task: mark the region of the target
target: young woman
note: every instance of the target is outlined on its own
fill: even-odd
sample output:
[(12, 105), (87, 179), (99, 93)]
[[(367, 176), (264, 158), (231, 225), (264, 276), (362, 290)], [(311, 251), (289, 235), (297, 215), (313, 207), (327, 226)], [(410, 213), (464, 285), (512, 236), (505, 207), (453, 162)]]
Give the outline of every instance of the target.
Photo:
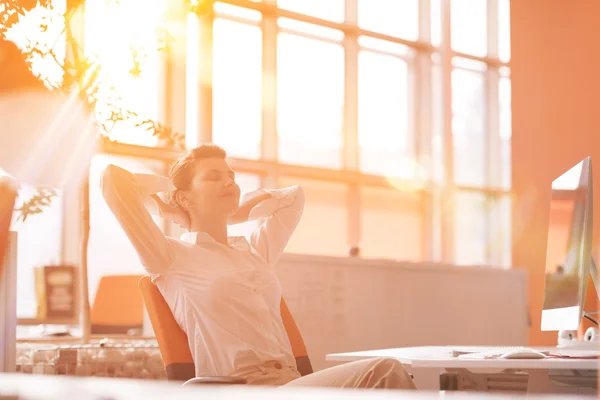
[[(281, 288), (274, 267), (301, 217), (305, 195), (300, 187), (257, 191), (244, 196), (240, 205), (240, 190), (222, 148), (206, 144), (191, 150), (173, 165), (169, 178), (130, 173), (115, 166), (107, 166), (102, 179), (103, 196), (135, 248), (145, 269), (154, 279), (178, 323), (186, 332), (194, 359), (197, 376), (237, 376), (246, 378), (250, 384), (319, 386), (323, 387), (414, 388), (411, 378), (395, 359), (378, 359), (346, 364), (301, 377), (297, 370), (290, 344), (280, 316)], [(180, 224), (188, 231), (179, 240), (165, 236), (155, 224), (149, 212)], [(260, 219), (261, 224), (249, 239), (227, 236), (227, 225)], [(163, 202), (156, 194), (162, 192), (168, 195), (168, 203)]]

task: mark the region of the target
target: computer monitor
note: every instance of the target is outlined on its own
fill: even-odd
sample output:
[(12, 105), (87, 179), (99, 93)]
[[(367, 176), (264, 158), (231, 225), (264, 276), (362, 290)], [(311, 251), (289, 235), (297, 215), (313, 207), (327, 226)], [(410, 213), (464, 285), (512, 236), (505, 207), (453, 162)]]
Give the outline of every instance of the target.
[(575, 330), (579, 329), (583, 311), (589, 273), (597, 274), (592, 254), (593, 193), (592, 180), (592, 159), (588, 157), (554, 180), (552, 184), (545, 276), (545, 288), (541, 327), (542, 331)]

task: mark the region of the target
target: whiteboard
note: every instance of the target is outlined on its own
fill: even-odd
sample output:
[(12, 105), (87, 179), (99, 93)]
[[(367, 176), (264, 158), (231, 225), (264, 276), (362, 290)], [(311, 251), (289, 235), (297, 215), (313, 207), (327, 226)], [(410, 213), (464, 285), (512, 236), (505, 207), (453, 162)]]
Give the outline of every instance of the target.
[(302, 333), (314, 369), (318, 370), (332, 365), (325, 361), (325, 354), (387, 348), (428, 345), (493, 345), (522, 346), (527, 344), (528, 319), (526, 270), (503, 270), (490, 267), (467, 267), (428, 263), (396, 262), (388, 261), (286, 254), (279, 263), (278, 271), (286, 301)]

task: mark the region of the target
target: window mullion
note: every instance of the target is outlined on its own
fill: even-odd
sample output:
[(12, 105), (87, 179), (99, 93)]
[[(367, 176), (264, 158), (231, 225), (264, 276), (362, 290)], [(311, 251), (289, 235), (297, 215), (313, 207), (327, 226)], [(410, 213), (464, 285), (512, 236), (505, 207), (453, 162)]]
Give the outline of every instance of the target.
[(442, 113), (444, 157), (444, 186), (441, 192), (440, 200), (443, 204), (440, 205), (442, 223), (441, 228), (442, 261), (447, 262), (454, 262), (454, 212), (455, 193), (454, 184), (454, 154), (452, 128), (452, 94), (451, 90), (452, 64), (451, 33), (451, 0), (440, 0), (441, 3), (442, 39), (440, 51), (441, 56), (442, 102)]
[(215, 16), (211, 7), (211, 11), (198, 17), (198, 47), (196, 51), (198, 55), (197, 62), (197, 70), (195, 74), (192, 70), (188, 76), (193, 76), (196, 84), (198, 96), (198, 108), (197, 113), (198, 117), (197, 136), (198, 144), (207, 143), (212, 142), (212, 129), (213, 125), (212, 120), (213, 111), (212, 90), (212, 70), (213, 66), (212, 55), (213, 55), (214, 23)]
[[(357, 35), (346, 33), (344, 40), (345, 74), (344, 93), (343, 138), (343, 151), (344, 169), (355, 171), (360, 170), (360, 149), (358, 131), (358, 58), (359, 48)], [(360, 197), (361, 191), (358, 181), (351, 184), (348, 191), (347, 200), (348, 236), (347, 238), (350, 248), (359, 247), (361, 232), (361, 210)], [(345, 19), (347, 24), (358, 26), (358, 0), (345, 0)]]
[[(433, 115), (432, 108), (433, 102), (431, 86), (432, 61), (430, 52), (417, 52), (416, 61), (409, 64), (409, 100), (409, 104), (415, 104), (409, 111), (409, 119), (415, 122), (409, 125), (408, 133), (414, 140), (415, 161), (431, 174), (433, 170), (432, 155), (432, 123)], [(432, 193), (428, 192), (426, 187), (426, 192), (421, 195), (421, 207), (423, 211), (422, 222), (422, 258), (430, 261), (435, 258), (434, 239), (434, 206)], [(420, 0), (419, 5), (419, 41), (429, 44), (431, 35), (431, 0)]]
[[(277, 18), (275, 13), (268, 13), (264, 12), (261, 24), (262, 32), (262, 123), (261, 158), (270, 161), (277, 161), (278, 157), (277, 105), (277, 47), (278, 33)], [(267, 174), (263, 176), (262, 183), (264, 187), (276, 187), (279, 178), (278, 169), (274, 165), (269, 170)], [(276, 6), (276, 0), (269, 0), (265, 2)]]
[[(502, 180), (501, 155), (502, 144), (500, 138), (500, 115), (499, 92), (499, 81), (500, 77), (498, 68), (489, 64), (486, 73), (486, 103), (485, 115), (486, 137), (487, 171), (488, 186), (500, 188)], [(488, 57), (499, 58), (499, 29), (498, 0), (487, 0), (487, 41)], [(500, 203), (497, 198), (488, 197), (487, 206), (487, 221), (488, 243), (498, 243), (498, 246), (487, 246), (487, 253), (488, 262), (493, 265), (499, 265), (502, 260), (496, 249), (503, 249), (502, 238), (492, 237), (499, 229), (493, 215), (494, 203)]]
[[(186, 132), (186, 95), (187, 78), (186, 74), (187, 22), (188, 6), (184, 0), (175, 0), (166, 3), (167, 10), (168, 26), (173, 27), (169, 31), (172, 37), (166, 50), (159, 53), (158, 61), (159, 91), (157, 98), (159, 99), (158, 120), (163, 122), (175, 132)], [(179, 21), (185, 21), (183, 27)]]
[[(81, 265), (81, 253), (80, 238), (82, 233), (81, 220), (81, 213), (79, 211), (82, 207), (81, 191), (77, 190), (72, 191), (63, 191), (62, 207), (63, 205), (62, 220), (61, 261), (64, 264)], [(65, 19), (65, 24), (68, 24), (73, 40), (78, 44), (74, 48), (84, 49), (85, 43), (84, 27), (85, 21), (85, 4), (82, 4), (73, 14), (71, 18)], [(81, 57), (84, 54), (74, 54), (72, 45), (71, 47), (67, 42), (65, 59), (65, 63), (72, 63), (77, 57)], [(71, 7), (67, 2), (67, 8)], [(89, 172), (86, 180), (89, 179)]]

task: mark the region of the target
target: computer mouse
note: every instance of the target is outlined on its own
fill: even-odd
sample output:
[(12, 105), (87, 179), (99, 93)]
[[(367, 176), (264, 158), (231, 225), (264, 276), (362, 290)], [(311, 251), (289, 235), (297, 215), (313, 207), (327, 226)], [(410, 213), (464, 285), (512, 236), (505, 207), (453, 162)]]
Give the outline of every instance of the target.
[(541, 359), (546, 358), (545, 354), (537, 351), (523, 350), (518, 350), (516, 351), (508, 352), (501, 355), (499, 358), (504, 359)]

